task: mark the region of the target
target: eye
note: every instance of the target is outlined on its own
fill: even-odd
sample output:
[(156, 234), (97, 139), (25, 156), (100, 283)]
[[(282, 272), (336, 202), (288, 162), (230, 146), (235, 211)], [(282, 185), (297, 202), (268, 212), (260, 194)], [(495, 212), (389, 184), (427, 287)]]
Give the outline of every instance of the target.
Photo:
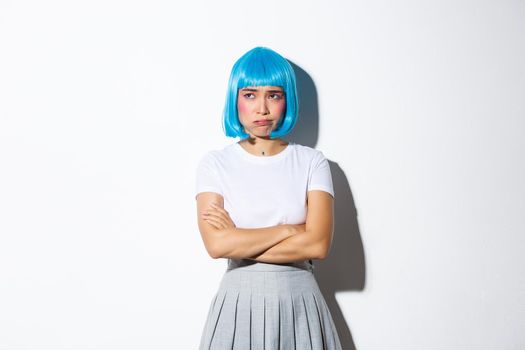
[(277, 93), (273, 93), (269, 95), (270, 99), (275, 100), (279, 100), (283, 98), (283, 94)]
[(243, 96), (248, 99), (253, 99), (255, 95), (253, 93), (249, 92), (245, 93), (243, 93)]

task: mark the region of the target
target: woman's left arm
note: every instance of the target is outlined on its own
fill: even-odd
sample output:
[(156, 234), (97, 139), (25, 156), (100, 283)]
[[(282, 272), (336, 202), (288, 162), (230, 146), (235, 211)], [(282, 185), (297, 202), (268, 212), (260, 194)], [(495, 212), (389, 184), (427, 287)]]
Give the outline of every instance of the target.
[(276, 263), (285, 263), (313, 259), (324, 259), (328, 256), (333, 236), (334, 218), (334, 198), (327, 192), (319, 190), (312, 190), (307, 193), (307, 214), (305, 226), (305, 231), (285, 239), (258, 255), (250, 258), (259, 262)]

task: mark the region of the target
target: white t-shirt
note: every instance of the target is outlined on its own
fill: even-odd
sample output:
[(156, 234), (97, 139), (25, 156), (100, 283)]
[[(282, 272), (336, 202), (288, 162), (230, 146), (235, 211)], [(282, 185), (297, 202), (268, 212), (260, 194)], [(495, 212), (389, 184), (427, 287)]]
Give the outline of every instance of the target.
[(322, 152), (309, 147), (289, 142), (288, 146), (278, 154), (270, 156), (256, 156), (246, 151), (242, 146), (235, 142), (219, 150), (210, 151), (203, 156), (198, 164), (196, 178), (196, 194), (203, 192), (214, 192), (222, 195), (224, 199), (224, 208), (238, 228), (257, 228), (273, 226), (281, 224), (302, 224), (306, 222), (307, 205), (306, 207), (307, 192), (313, 190), (323, 190), (334, 196), (332, 179), (329, 164)]

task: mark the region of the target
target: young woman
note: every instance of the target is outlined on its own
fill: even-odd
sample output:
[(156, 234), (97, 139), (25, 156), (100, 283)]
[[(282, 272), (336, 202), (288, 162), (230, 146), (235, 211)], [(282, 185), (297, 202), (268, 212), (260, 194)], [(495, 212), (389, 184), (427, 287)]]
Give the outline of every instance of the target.
[(268, 48), (257, 47), (245, 53), (234, 65), (230, 77), (223, 119), (225, 135), (231, 137), (239, 137), (240, 141), (204, 155), (197, 168), (196, 192), (199, 229), (206, 249), (211, 258), (228, 258), (227, 269), (210, 306), (200, 343), (200, 350), (218, 349), (327, 350), (341, 349), (340, 341), (331, 315), (313, 274), (313, 259), (324, 259), (328, 254), (332, 240), (333, 228), (333, 187), (329, 164), (321, 151), (281, 139), (292, 130), (297, 120), (298, 106), (295, 75), (293, 69), (286, 59)]

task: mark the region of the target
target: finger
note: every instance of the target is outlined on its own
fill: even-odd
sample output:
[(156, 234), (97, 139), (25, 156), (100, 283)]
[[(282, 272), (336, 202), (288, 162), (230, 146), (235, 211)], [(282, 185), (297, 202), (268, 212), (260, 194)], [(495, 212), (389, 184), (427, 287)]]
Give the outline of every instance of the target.
[(222, 221), (226, 222), (229, 220), (229, 216), (226, 215), (218, 211), (214, 210), (210, 210), (205, 213), (204, 214), (205, 217), (213, 217), (222, 220)]
[(227, 226), (227, 219), (226, 221), (223, 217), (215, 215), (208, 215), (207, 218), (214, 220), (214, 221), (219, 223), (225, 227)]
[(212, 226), (217, 229), (222, 229), (218, 224), (206, 219), (205, 221)]
[(223, 216), (223, 214), (217, 210), (213, 209), (207, 209), (202, 212), (202, 216), (206, 217), (207, 216), (211, 216), (218, 217)]
[(204, 216), (202, 217), (213, 217), (221, 221), (224, 226), (224, 228), (229, 227), (237, 227), (234, 223), (226, 210), (224, 210), (216, 205), (215, 205), (211, 208), (203, 211), (202, 215)]
[(208, 210), (203, 213), (203, 217), (211, 217), (215, 219), (215, 220), (219, 220), (223, 222), (227, 222), (229, 218), (222, 213), (218, 211), (214, 210)]
[(219, 207), (215, 205), (212, 209), (209, 210), (209, 214), (210, 213), (217, 216), (217, 215), (225, 220), (226, 224), (230, 226), (236, 227), (228, 212), (222, 208)]
[(225, 214), (228, 214), (229, 215), (227, 211), (224, 208), (220, 207), (217, 205), (213, 203), (211, 203), (212, 208)]
[(224, 227), (224, 226), (221, 222), (216, 220), (217, 219), (211, 218), (205, 218), (204, 220), (213, 226), (218, 229), (223, 229)]

